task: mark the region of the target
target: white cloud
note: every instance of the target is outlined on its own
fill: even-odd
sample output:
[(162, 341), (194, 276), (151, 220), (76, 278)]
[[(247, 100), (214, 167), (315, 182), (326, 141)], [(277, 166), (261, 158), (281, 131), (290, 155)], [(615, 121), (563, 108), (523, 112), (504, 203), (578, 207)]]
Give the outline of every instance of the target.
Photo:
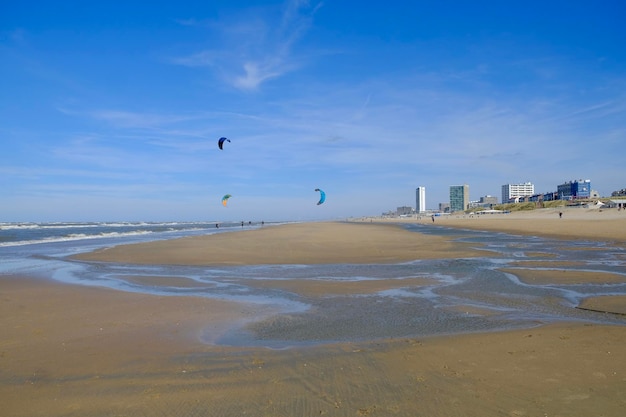
[(285, 72), (285, 68), (281, 69), (279, 64), (269, 64), (264, 66), (260, 66), (259, 63), (253, 62), (248, 62), (243, 65), (244, 72), (244, 76), (235, 77), (233, 82), (236, 87), (241, 89), (248, 90), (256, 89), (260, 84), (269, 79), (281, 76)]
[[(231, 85), (240, 90), (255, 90), (268, 80), (282, 76), (298, 68), (302, 63), (302, 59), (294, 55), (294, 47), (310, 27), (313, 14), (321, 7), (321, 2), (309, 8), (309, 1), (291, 0), (286, 2), (281, 15), (262, 14), (252, 15), (242, 12), (232, 19), (208, 26), (215, 31), (212, 40), (217, 46), (184, 56), (172, 59), (171, 63), (192, 67), (210, 67), (222, 78)], [(186, 24), (192, 24), (193, 20), (185, 20)]]

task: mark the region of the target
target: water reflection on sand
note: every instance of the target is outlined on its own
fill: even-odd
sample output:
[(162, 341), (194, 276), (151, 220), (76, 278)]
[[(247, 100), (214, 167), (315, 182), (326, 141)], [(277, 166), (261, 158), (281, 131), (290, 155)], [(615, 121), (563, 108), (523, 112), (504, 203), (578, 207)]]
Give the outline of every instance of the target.
[[(249, 321), (234, 324), (216, 339), (209, 328), (204, 338), (214, 343), (230, 345), (259, 345), (277, 348), (337, 341), (419, 336), (525, 327), (556, 321), (575, 320), (626, 325), (626, 316), (575, 308), (588, 297), (626, 295), (626, 257), (623, 249), (603, 242), (567, 241), (469, 230), (462, 232), (462, 240), (486, 251), (483, 258), (419, 260), (395, 264), (283, 265), (215, 267), (152, 266), (69, 262), (73, 267), (55, 269), (55, 278), (64, 281), (109, 287), (127, 291), (164, 295), (186, 295), (231, 300), (259, 306)], [(427, 234), (459, 236), (458, 230), (412, 224), (405, 228)]]

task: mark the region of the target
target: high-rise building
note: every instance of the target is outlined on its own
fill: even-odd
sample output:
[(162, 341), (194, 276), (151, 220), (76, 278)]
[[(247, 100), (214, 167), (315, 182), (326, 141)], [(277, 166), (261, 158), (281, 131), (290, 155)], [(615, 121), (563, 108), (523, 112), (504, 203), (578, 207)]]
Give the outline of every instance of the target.
[(469, 205), (469, 185), (465, 184), (464, 185), (450, 186), (450, 212), (463, 211), (467, 209)]
[(534, 185), (529, 182), (524, 183), (514, 184), (508, 184), (502, 185), (502, 203), (505, 204), (521, 197), (530, 196), (534, 195)]
[(421, 213), (426, 211), (425, 196), (425, 187), (421, 186), (416, 189), (416, 211), (417, 213)]

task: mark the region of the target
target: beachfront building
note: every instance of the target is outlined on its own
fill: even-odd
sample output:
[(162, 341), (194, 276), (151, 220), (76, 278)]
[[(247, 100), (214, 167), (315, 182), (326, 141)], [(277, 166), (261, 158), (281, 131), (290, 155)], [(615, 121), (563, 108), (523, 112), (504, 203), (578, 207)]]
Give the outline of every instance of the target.
[(497, 205), (498, 201), (497, 197), (489, 195), (485, 195), (487, 196), (480, 197), (479, 203), (486, 207), (489, 206)]
[(514, 202), (519, 202), (521, 198), (534, 195), (534, 185), (530, 181), (525, 183), (513, 184), (508, 184), (502, 185), (502, 200), (502, 204)]
[(623, 189), (611, 192), (611, 196), (615, 197), (622, 196), (626, 196), (626, 188), (623, 188)]
[(396, 212), (397, 216), (401, 216), (403, 217), (410, 216), (413, 212), (413, 208), (408, 206), (400, 206), (402, 207), (397, 207)]
[(469, 206), (469, 185), (465, 184), (461, 185), (450, 186), (450, 212), (463, 211), (467, 210)]
[(534, 194), (531, 196), (523, 197), (523, 201), (526, 202), (532, 202), (541, 203), (547, 201), (555, 201), (559, 199), (558, 194), (556, 191), (552, 191), (554, 192), (550, 192)]
[(470, 201), (469, 206), (471, 208), (481, 207), (484, 208), (491, 208), (496, 205), (498, 204), (497, 197), (496, 197), (488, 195), (487, 196), (479, 197), (481, 198), (477, 201)]
[(425, 187), (421, 186), (416, 189), (416, 212), (418, 213), (422, 213), (426, 211), (425, 196)]
[(583, 199), (590, 198), (591, 194), (591, 185), (590, 180), (584, 180), (580, 179), (564, 183), (557, 186), (557, 192), (560, 200), (564, 200)]

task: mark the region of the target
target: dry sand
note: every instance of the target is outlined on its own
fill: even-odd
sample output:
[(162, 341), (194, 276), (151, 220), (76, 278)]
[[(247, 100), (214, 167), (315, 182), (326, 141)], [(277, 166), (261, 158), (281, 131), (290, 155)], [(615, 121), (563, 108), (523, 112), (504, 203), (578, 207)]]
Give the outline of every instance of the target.
[[(208, 325), (250, 317), (248, 305), (189, 297), (164, 297), (118, 292), (101, 288), (73, 286), (25, 277), (0, 277), (0, 416), (321, 416), (622, 416), (626, 405), (626, 327), (562, 323), (530, 329), (495, 333), (349, 343), (277, 351), (268, 349), (222, 347), (200, 343), (198, 335)], [(391, 225), (311, 223), (133, 246), (99, 252), (89, 258), (153, 263), (226, 264), (241, 263), (241, 253), (246, 253), (245, 263), (392, 262), (423, 257), (468, 257), (482, 253), (443, 239), (424, 238)], [(587, 219), (574, 219), (566, 213), (563, 219), (546, 218), (546, 222), (568, 221), (569, 227), (549, 232), (553, 235), (611, 240), (623, 245), (623, 221), (615, 216), (612, 225), (590, 237), (585, 234)], [(294, 290), (309, 293), (368, 291), (372, 289), (319, 283), (298, 287), (291, 281)], [(623, 298), (610, 297), (606, 304), (594, 298), (591, 307), (624, 306)], [(495, 229), (500, 220), (459, 219), (447, 221), (463, 228), (463, 222), (486, 221)], [(531, 222), (522, 221), (515, 232), (536, 233)], [(541, 275), (542, 282), (565, 277)], [(608, 233), (621, 228), (622, 234)]]
[[(436, 217), (434, 224), (429, 216), (424, 216), (421, 220), (407, 219), (389, 219), (388, 222), (407, 222), (418, 221), (424, 224), (432, 224), (442, 226), (480, 230), (486, 230), (499, 231), (516, 234), (545, 236), (561, 238), (588, 240), (601, 240), (616, 243), (626, 247), (626, 210), (607, 209), (565, 208), (540, 209), (523, 212), (514, 212), (505, 214), (469, 215), (459, 215), (455, 214)], [(563, 217), (558, 217), (561, 212)]]
[(215, 265), (268, 264), (371, 263), (397, 262), (417, 259), (448, 258), (452, 252), (458, 257), (483, 256), (484, 252), (473, 249), (468, 244), (454, 243), (442, 237), (426, 236), (406, 231), (394, 224), (346, 223), (329, 223), (321, 222), (280, 225), (253, 230), (146, 243), (137, 245), (123, 245), (77, 256), (76, 259), (95, 261), (111, 261), (141, 264)]

